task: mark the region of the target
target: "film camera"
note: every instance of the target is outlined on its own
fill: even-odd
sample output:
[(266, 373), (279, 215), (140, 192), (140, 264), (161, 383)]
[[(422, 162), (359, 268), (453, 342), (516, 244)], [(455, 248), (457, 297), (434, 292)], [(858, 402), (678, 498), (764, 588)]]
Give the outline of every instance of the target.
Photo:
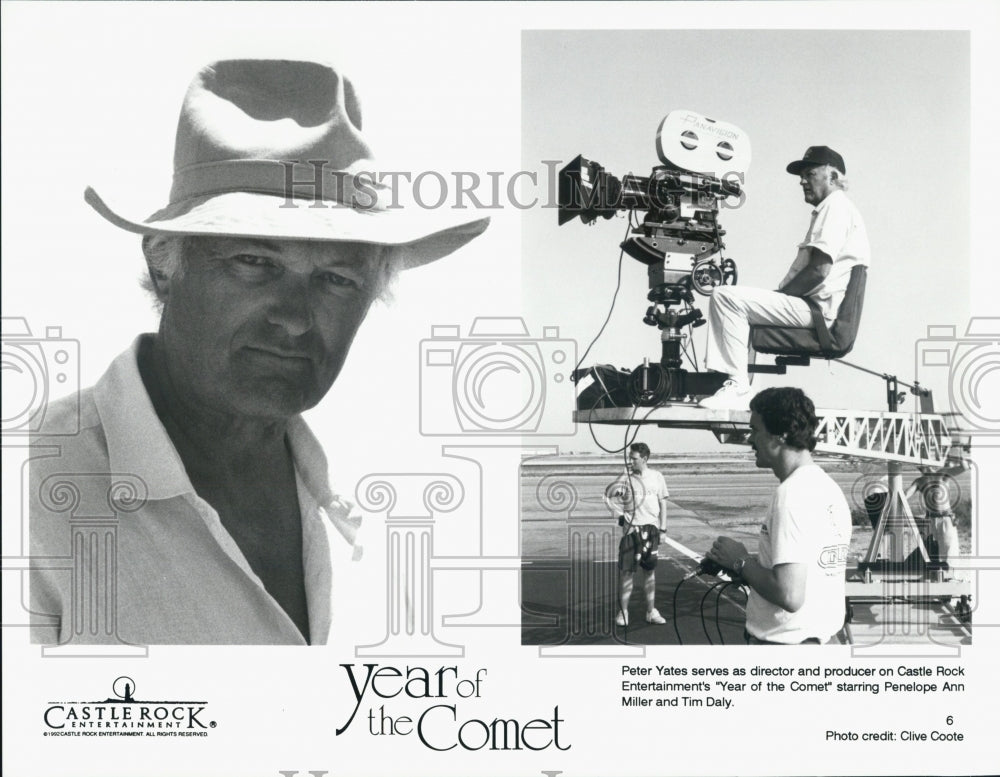
[(724, 374), (692, 371), (683, 368), (691, 328), (705, 324), (702, 312), (695, 306), (696, 294), (709, 296), (718, 285), (737, 283), (737, 263), (722, 256), (724, 231), (718, 220), (720, 206), (739, 207), (727, 204), (735, 197), (741, 204), (745, 196), (741, 186), (751, 155), (749, 140), (740, 128), (685, 110), (674, 110), (663, 119), (657, 132), (656, 149), (661, 165), (653, 168), (649, 176), (625, 175), (619, 178), (609, 173), (598, 163), (578, 155), (558, 173), (559, 226), (577, 218), (588, 224), (623, 211), (645, 211), (641, 223), (637, 218), (621, 248), (625, 253), (647, 266), (650, 288), (644, 323), (658, 328), (661, 334), (661, 355), (657, 364), (646, 361), (630, 373), (602, 365), (576, 370), (574, 381), (590, 374), (596, 383), (578, 396), (579, 411), (614, 406), (652, 406), (714, 393), (726, 378)]

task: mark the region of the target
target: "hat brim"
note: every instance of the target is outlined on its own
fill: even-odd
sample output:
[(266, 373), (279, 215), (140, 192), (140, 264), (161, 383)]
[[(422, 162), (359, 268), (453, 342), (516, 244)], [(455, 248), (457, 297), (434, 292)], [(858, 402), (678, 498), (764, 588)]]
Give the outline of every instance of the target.
[(109, 222), (122, 229), (138, 234), (229, 236), (279, 240), (306, 240), (336, 242), (358, 242), (389, 246), (399, 254), (401, 269), (410, 269), (439, 259), (455, 251), (482, 233), (489, 224), (489, 218), (447, 208), (431, 209), (408, 207), (377, 209), (360, 209), (329, 201), (287, 200), (276, 195), (247, 192), (229, 192), (198, 197), (172, 204), (142, 221), (125, 217), (106, 203), (93, 188), (87, 187), (84, 196), (87, 203)]
[(787, 165), (786, 170), (789, 174), (798, 175), (805, 170), (823, 165), (826, 163), (812, 161), (798, 160)]

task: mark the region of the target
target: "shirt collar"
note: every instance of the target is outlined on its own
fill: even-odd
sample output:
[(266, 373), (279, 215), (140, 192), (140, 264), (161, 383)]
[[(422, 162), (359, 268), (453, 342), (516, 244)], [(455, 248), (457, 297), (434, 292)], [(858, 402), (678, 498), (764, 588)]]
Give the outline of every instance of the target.
[(835, 187), (813, 210), (812, 213), (813, 216), (819, 215), (820, 211), (825, 209), (827, 209), (836, 196), (846, 196), (843, 190)]
[(148, 335), (139, 335), (128, 350), (117, 357), (95, 386), (95, 401), (106, 436), (110, 468), (113, 473), (127, 473), (136, 475), (145, 483), (149, 499), (166, 499), (195, 492), (182, 462), (157, 415), (140, 376), (137, 360), (140, 341)]

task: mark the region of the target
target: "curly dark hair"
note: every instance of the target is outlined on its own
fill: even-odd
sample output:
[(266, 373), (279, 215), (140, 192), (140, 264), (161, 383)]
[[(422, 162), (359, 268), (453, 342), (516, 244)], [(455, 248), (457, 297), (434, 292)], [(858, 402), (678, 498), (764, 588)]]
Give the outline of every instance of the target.
[(818, 424), (814, 403), (801, 389), (790, 387), (771, 387), (763, 390), (754, 396), (750, 403), (750, 409), (758, 414), (769, 433), (783, 436), (786, 444), (799, 450), (806, 449), (814, 451), (817, 441), (815, 431)]
[(645, 459), (649, 458), (651, 451), (647, 444), (641, 442), (637, 442), (630, 445), (629, 450), (631, 452), (636, 452)]

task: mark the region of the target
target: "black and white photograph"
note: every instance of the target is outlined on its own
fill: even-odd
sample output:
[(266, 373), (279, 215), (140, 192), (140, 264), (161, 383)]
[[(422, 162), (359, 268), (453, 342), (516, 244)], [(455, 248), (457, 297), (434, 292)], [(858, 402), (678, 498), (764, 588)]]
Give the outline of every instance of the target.
[[(525, 32), (523, 50), (524, 164), (565, 154), (558, 173), (558, 219), (526, 215), (525, 262), (550, 281), (531, 285), (525, 309), (564, 307), (587, 357), (574, 366), (579, 385), (576, 418), (591, 434), (573, 439), (576, 455), (531, 458), (522, 469), (523, 598), (528, 611), (551, 621), (526, 620), (525, 644), (840, 644), (859, 648), (900, 644), (969, 645), (975, 577), (959, 558), (973, 556), (973, 495), (979, 479), (970, 452), (976, 420), (949, 390), (956, 377), (914, 357), (914, 346), (948, 348), (927, 339), (937, 320), (969, 321), (968, 213), (969, 149), (963, 131), (969, 111), (969, 37), (960, 31), (769, 31)], [(935, 158), (940, 197), (925, 197), (925, 165), (900, 164), (892, 149), (916, 159)], [(907, 287), (907, 305), (897, 304), (905, 278), (931, 277), (947, 253), (949, 282)], [(561, 298), (541, 293), (572, 275), (580, 294)], [(789, 99), (798, 75), (789, 62), (811, 74), (810, 86)], [(595, 52), (624, 51), (630, 60), (610, 63)], [(746, 63), (745, 79), (732, 78), (734, 62)], [(670, 94), (669, 105), (634, 96)], [(882, 51), (876, 71), (865, 55)]]
[(0, 142), (2, 186), (3, 770), (4, 775), (581, 775), (988, 774), (994, 772), (987, 701), (995, 697), (999, 533), (993, 522), (1000, 437), (993, 225), (998, 8), (974, 2), (380, 2), (5, 2), (0, 3)]

